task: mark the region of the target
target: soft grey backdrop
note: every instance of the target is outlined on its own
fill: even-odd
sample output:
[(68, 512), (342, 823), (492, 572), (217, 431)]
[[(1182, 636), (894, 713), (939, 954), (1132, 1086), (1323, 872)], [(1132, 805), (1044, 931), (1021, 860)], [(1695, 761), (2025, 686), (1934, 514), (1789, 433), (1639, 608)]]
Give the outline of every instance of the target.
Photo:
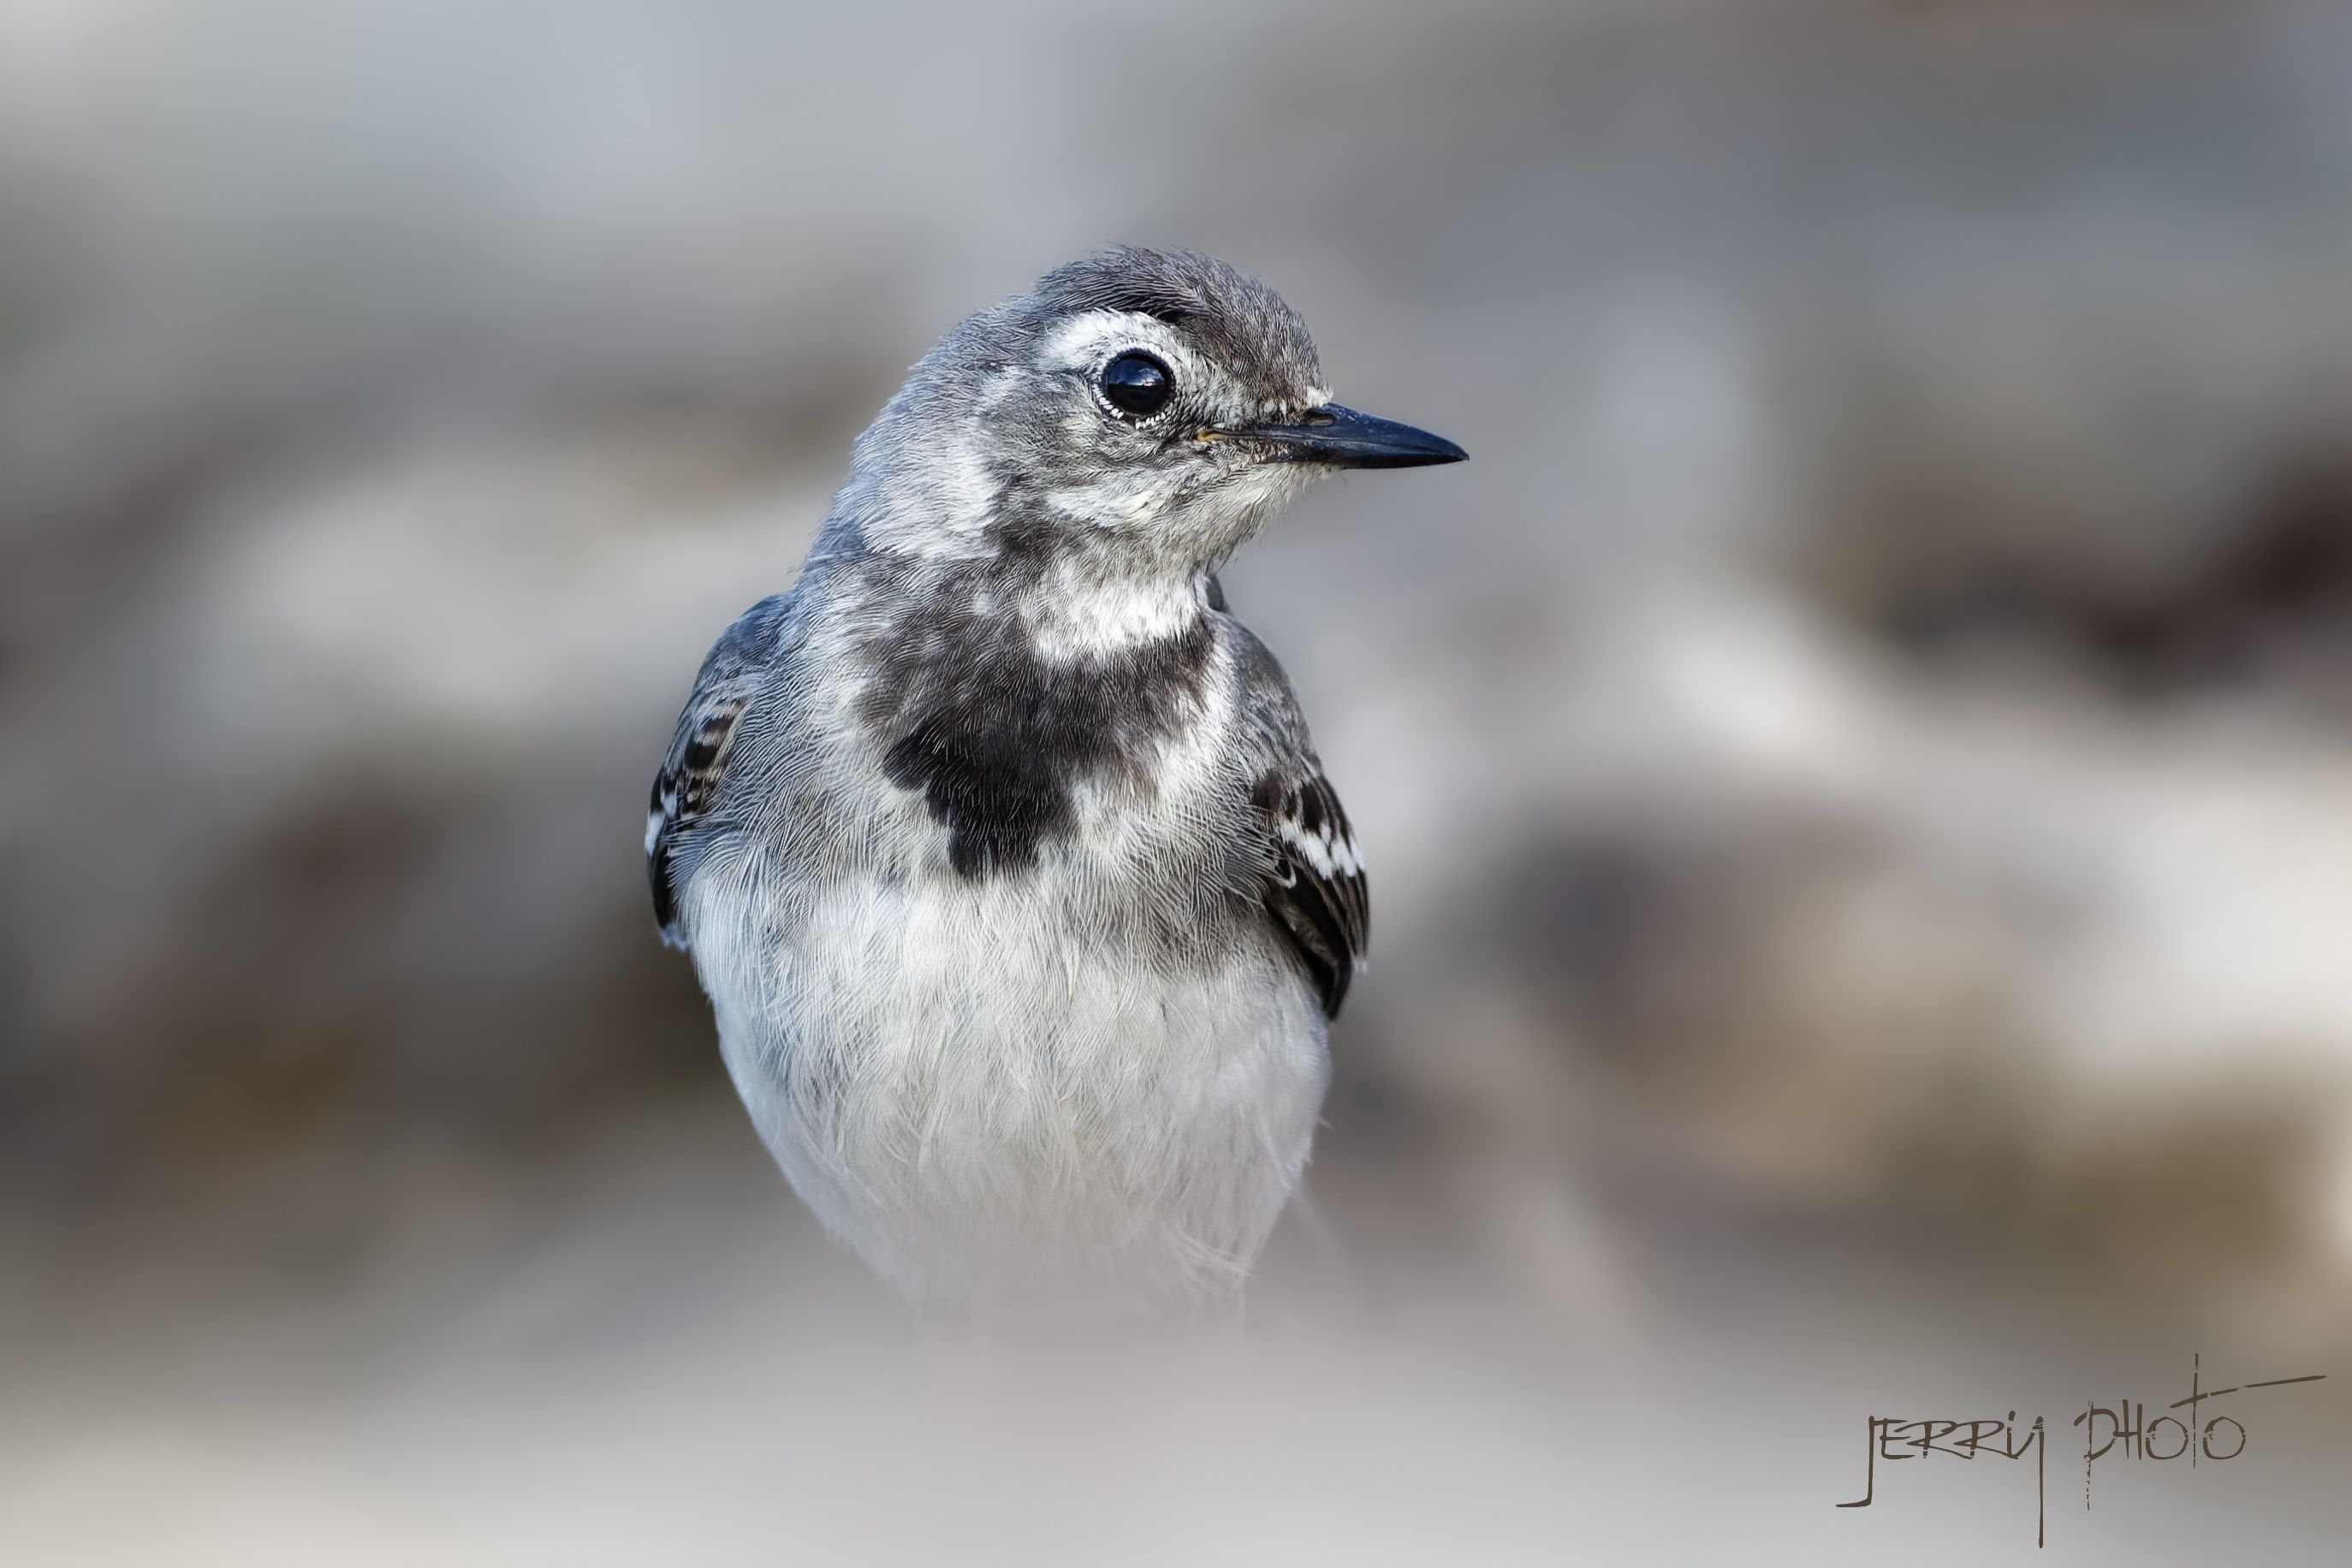
[[(0, 1554), (30, 1562), (1090, 1561), (1954, 1560), (2026, 1548), (2032, 1485), (2007, 1468), (1920, 1465), (1856, 1512), (1866, 1414), (2051, 1415), (2053, 1561), (2340, 1551), (2352, 1205), (2352, 18), (2335, 5), (2123, 0), (956, 7), (654, 0), (0, 0)], [(733, 1107), (686, 965), (654, 944), (637, 853), (644, 788), (702, 648), (736, 611), (788, 580), (861, 425), (939, 331), (1059, 260), (1110, 240), (1209, 248), (1268, 279), (1308, 316), (1341, 398), (1460, 438), (1467, 468), (1328, 485), (1234, 564), (1229, 593), (1290, 666), (1375, 869), (1375, 963), (1351, 1001), (1315, 1185), (1321, 1216), (1279, 1241), (1246, 1351), (1147, 1343), (966, 1354), (910, 1326), (800, 1214)], [(2168, 1404), (2200, 1351), (2210, 1382), (2336, 1371), (2263, 1407), (2233, 1467), (2103, 1466), (2086, 1514), (2068, 1421), (2092, 1395)]]

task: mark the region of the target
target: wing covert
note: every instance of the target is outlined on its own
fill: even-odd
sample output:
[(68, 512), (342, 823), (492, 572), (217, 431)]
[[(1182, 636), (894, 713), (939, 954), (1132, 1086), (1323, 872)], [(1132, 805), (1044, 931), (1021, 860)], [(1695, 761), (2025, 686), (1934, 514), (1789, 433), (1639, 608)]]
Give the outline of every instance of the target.
[(1272, 855), (1260, 891), (1268, 912), (1303, 962), (1328, 1017), (1336, 1020), (1369, 939), (1369, 888), (1351, 828), (1335, 791), (1318, 769), (1306, 776), (1286, 778), (1279, 772), (1265, 774), (1254, 792), (1254, 802), (1266, 819)]
[(665, 942), (686, 947), (677, 900), (683, 876), (690, 871), (688, 851), (724, 785), (743, 715), (755, 695), (778, 628), (788, 610), (788, 596), (779, 595), (754, 606), (725, 633), (709, 654), (677, 724), (669, 749), (650, 792), (645, 845), (654, 911)]

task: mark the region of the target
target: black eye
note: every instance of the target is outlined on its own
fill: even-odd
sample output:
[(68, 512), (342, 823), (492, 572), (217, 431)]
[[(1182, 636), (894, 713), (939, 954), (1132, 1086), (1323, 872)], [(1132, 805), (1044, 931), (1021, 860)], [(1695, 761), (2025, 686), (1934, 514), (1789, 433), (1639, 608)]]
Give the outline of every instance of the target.
[(1099, 383), (1106, 396), (1116, 407), (1139, 416), (1153, 414), (1166, 404), (1171, 393), (1171, 375), (1167, 366), (1153, 355), (1131, 351), (1115, 357), (1103, 370)]

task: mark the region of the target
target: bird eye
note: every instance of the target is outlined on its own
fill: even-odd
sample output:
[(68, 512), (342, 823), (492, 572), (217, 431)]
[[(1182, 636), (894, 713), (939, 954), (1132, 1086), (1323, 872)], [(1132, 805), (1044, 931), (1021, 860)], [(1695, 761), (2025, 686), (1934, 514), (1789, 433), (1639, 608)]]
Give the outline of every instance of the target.
[(1101, 373), (1100, 384), (1105, 396), (1118, 408), (1139, 416), (1154, 414), (1167, 403), (1172, 389), (1170, 369), (1155, 356), (1139, 352), (1128, 352), (1113, 359)]

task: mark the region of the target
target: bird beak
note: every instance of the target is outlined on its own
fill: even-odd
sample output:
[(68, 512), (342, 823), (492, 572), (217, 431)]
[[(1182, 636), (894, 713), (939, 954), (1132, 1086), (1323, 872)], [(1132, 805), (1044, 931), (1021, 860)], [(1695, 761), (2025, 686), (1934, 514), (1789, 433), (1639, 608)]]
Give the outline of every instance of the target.
[(1464, 460), (1468, 454), (1456, 444), (1425, 430), (1332, 404), (1310, 409), (1290, 420), (1266, 422), (1231, 429), (1223, 434), (1275, 444), (1275, 459), (1344, 468), (1383, 468), (1436, 465)]

